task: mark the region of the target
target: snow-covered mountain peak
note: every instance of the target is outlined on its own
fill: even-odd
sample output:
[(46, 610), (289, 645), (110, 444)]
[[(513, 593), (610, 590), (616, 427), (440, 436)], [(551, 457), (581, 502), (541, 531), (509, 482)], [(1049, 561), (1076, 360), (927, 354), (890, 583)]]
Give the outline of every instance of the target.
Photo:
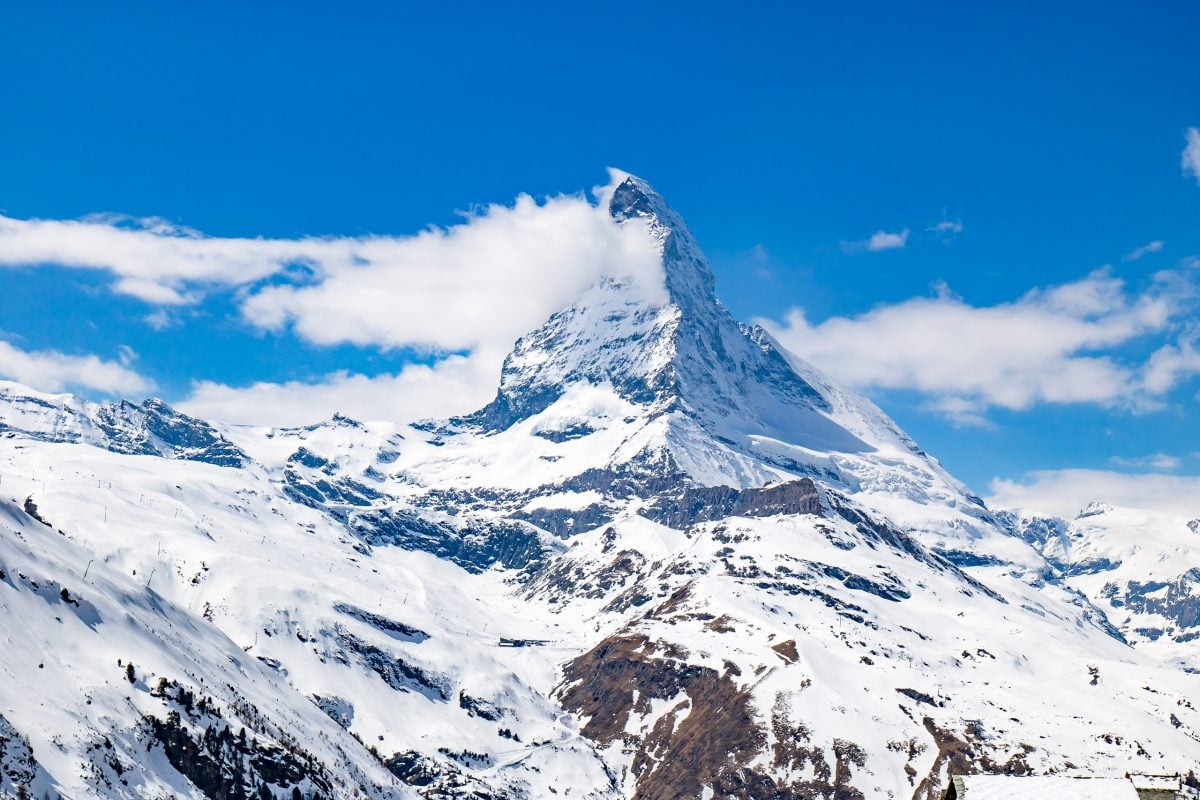
[(632, 219), (648, 222), (650, 232), (659, 244), (662, 255), (667, 288), (672, 302), (684, 308), (702, 309), (715, 303), (715, 279), (695, 240), (683, 219), (647, 182), (634, 176), (627, 176), (616, 188), (608, 205), (610, 215), (620, 224)]
[[(462, 420), (472, 429), (496, 433), (546, 412), (575, 385), (604, 386), (622, 401), (635, 405), (635, 416), (648, 422), (667, 416), (666, 438), (717, 441), (720, 447), (746, 455), (757, 447), (751, 437), (765, 437), (817, 451), (866, 452), (873, 448), (830, 418), (830, 400), (801, 376), (773, 341), (738, 323), (715, 297), (713, 272), (683, 219), (644, 181), (631, 175), (617, 184), (607, 205), (616, 224), (644, 223), (658, 244), (667, 288), (666, 302), (649, 299), (631, 283), (605, 278), (595, 284), (571, 306), (553, 315), (542, 327), (519, 340), (505, 362), (497, 398), (484, 409)], [(770, 480), (771, 471), (759, 469), (751, 480)], [(725, 482), (736, 481), (724, 467)]]
[(139, 405), (125, 400), (104, 404), (95, 403), (71, 394), (48, 394), (8, 381), (0, 381), (0, 431), (51, 442), (79, 442), (120, 453), (150, 455), (205, 462), (219, 466), (238, 467), (247, 463), (247, 456), (207, 422), (184, 414), (157, 398), (147, 399)]
[(1113, 507), (1108, 503), (1100, 501), (1092, 501), (1076, 515), (1076, 519), (1084, 519), (1090, 517), (1101, 516), (1113, 511)]
[[(899, 516), (919, 530), (934, 531), (930, 544), (940, 550), (977, 549), (980, 532), (977, 521), (988, 514), (979, 500), (949, 475), (872, 402), (835, 382), (780, 346), (765, 330), (739, 323), (715, 295), (713, 274), (697, 242), (680, 215), (642, 179), (621, 174), (600, 201), (617, 225), (642, 224), (658, 244), (666, 294), (648, 295), (636, 282), (604, 277), (537, 329), (519, 339), (505, 360), (495, 400), (464, 418), (419, 424), (386, 469), (410, 492), (502, 491), (521, 493), (523, 504), (540, 495), (568, 505), (563, 492), (601, 492), (588, 515), (554, 505), (569, 529), (612, 516), (636, 497), (643, 503), (685, 485), (749, 490), (812, 479), (824, 490), (855, 494), (885, 516)], [(1027, 552), (1001, 556), (1006, 561), (1036, 558)]]

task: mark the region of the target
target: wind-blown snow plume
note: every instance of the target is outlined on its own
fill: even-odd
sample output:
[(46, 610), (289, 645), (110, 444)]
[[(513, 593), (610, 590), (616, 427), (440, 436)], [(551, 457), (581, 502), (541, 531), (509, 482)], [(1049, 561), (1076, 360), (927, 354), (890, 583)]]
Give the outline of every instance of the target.
[(253, 325), (271, 330), (291, 325), (298, 335), (322, 345), (343, 342), (384, 347), (415, 346), (454, 351), (490, 342), (506, 346), (602, 276), (630, 278), (650, 296), (661, 291), (661, 271), (653, 244), (638, 226), (616, 226), (604, 211), (579, 194), (538, 200), (523, 194), (511, 205), (489, 205), (448, 229), (430, 228), (413, 236), (307, 237), (296, 239), (227, 238), (210, 236), (156, 219), (134, 220), (108, 215), (76, 220), (23, 220), (0, 216), (0, 266), (48, 265), (105, 271), (114, 277), (113, 290), (159, 306), (196, 303), (208, 292), (239, 288), (243, 315)]

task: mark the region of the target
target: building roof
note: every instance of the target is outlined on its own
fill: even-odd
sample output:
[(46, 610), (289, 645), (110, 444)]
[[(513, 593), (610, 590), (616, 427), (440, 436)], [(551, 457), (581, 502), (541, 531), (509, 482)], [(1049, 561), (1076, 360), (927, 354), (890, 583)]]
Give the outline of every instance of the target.
[(955, 777), (959, 800), (1042, 800), (1049, 797), (1058, 800), (1138, 800), (1138, 794), (1132, 782), (1123, 778), (1088, 778), (1061, 776), (1044, 776), (1022, 777), (999, 775), (968, 775)]
[(1178, 791), (1181, 787), (1181, 776), (1173, 774), (1151, 774), (1134, 773), (1129, 776), (1131, 781), (1137, 789), (1170, 790)]

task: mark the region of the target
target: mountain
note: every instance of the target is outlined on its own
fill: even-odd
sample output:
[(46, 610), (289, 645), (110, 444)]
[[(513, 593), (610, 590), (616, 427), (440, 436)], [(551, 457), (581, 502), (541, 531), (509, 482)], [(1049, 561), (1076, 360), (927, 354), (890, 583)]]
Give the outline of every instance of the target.
[(155, 455), (170, 459), (183, 459), (239, 468), (245, 464), (245, 455), (222, 436), (212, 425), (179, 412), (157, 399), (146, 400), (139, 406), (125, 401), (109, 404), (97, 404), (69, 395), (51, 395), (34, 391), (7, 381), (0, 381), (0, 432), (46, 442), (84, 443), (117, 453)]
[[(6, 681), (0, 683), (0, 767), (8, 784), (68, 797), (245, 796), (548, 798), (939, 798), (951, 772), (1186, 771), (1200, 755), (1200, 716), (1186, 642), (1199, 622), (1154, 554), (1184, 554), (1182, 538), (1141, 543), (1138, 557), (1111, 543), (1078, 557), (1094, 536), (1126, 537), (1128, 521), (1114, 516), (1104, 531), (987, 508), (875, 406), (788, 353), (762, 329), (740, 325), (716, 299), (712, 273), (684, 221), (643, 181), (629, 176), (605, 199), (613, 224), (641, 226), (663, 260), (661, 287), (606, 277), (513, 346), (492, 402), (471, 415), (408, 425), (337, 418), (303, 428), (262, 429), (204, 423), (159, 403), (100, 405), (5, 384), (0, 396), (0, 497), (11, 498), (0, 521)], [(1115, 594), (1094, 585), (1075, 566), (1104, 552), (1126, 564)], [(1170, 632), (1152, 639), (1129, 616), (1137, 596), (1139, 613), (1171, 617)], [(1055, 549), (1078, 530), (1074, 556)]]
[(1004, 525), (1039, 551), (1068, 584), (1105, 612), (1127, 641), (1187, 671), (1200, 673), (1200, 656), (1194, 643), (1200, 639), (1200, 566), (1195, 557), (1200, 541), (1200, 520), (1156, 509), (1122, 507), (1094, 501), (1070, 521), (1029, 511), (1005, 511), (1001, 516)]

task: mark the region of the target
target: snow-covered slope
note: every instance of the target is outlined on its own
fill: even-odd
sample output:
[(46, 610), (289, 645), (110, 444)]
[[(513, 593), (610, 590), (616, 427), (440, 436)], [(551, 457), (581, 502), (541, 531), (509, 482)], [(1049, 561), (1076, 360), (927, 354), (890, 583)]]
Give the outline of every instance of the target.
[(1095, 501), (1069, 521), (1028, 512), (1005, 512), (1002, 519), (1018, 535), (1033, 544), (1065, 579), (1105, 612), (1127, 640), (1144, 650), (1193, 672), (1200, 672), (1200, 569), (1200, 519), (1154, 509), (1128, 508)]
[[(38, 587), (16, 581), (3, 634), (15, 643), (12, 680), (0, 684), (0, 739), (30, 787), (72, 797), (220, 793), (165, 755), (179, 735), (154, 723), (179, 704), (172, 682), (210, 695), (223, 721), (287, 752), (280, 729), (305, 746), (307, 777), (291, 781), (269, 769), (237, 784), (268, 793), (503, 798), (938, 798), (950, 771), (1187, 770), (1200, 756), (1200, 715), (1192, 706), (1200, 678), (1178, 667), (1183, 656), (1143, 647), (1107, 599), (1008, 514), (994, 515), (868, 400), (831, 382), (757, 329), (738, 324), (715, 298), (711, 271), (683, 222), (645, 182), (629, 177), (606, 200), (614, 225), (641, 225), (663, 260), (661, 288), (607, 278), (517, 343), (504, 365), (496, 400), (473, 415), (411, 426), (336, 418), (294, 430), (223, 427), (187, 417), (160, 403), (99, 405), (4, 384), (0, 406), (0, 498), (10, 498), (4, 570), (37, 576)], [(87, 745), (105, 737), (140, 765), (130, 790), (80, 778), (107, 762)], [(251, 770), (254, 748), (216, 743), (226, 770)], [(104, 618), (102, 646), (71, 604), (63, 588)], [(1167, 572), (1124, 553), (1130, 580), (1161, 580)], [(237, 697), (249, 698), (276, 727), (251, 728)], [(178, 710), (183, 728), (225, 725)], [(133, 685), (115, 660), (136, 664)]]
[(20, 507), (5, 502), (0, 505), (0, 607), (5, 624), (0, 660), (5, 690), (0, 705), (0, 730), (9, 738), (0, 762), (4, 791), (28, 790), (33, 797), (53, 792), (67, 796), (156, 797), (249, 796), (265, 783), (281, 793), (292, 788), (322, 796), (396, 797), (414, 795), (371, 757), (364, 747), (215, 626), (159, 594), (137, 577), (73, 542)]
[[(381, 756), (378, 760), (351, 739), (350, 743), (379, 772), (443, 787), (483, 787), (481, 796), (542, 796), (545, 787), (535, 768), (540, 761), (575, 758), (580, 785), (608, 783), (603, 766), (540, 687), (554, 681), (551, 665), (498, 653), (499, 637), (549, 639), (546, 626), (523, 618), (500, 584), (463, 585), (460, 568), (428, 554), (387, 547), (374, 552), (333, 518), (290, 499), (291, 485), (257, 464), (239, 468), (108, 452), (89, 447), (0, 438), (0, 487), (16, 494), (44, 540), (75, 547), (80, 555), (65, 569), (92, 581), (100, 570), (115, 572), (225, 644), (297, 705), (329, 723), (322, 708)], [(75, 659), (63, 655), (87, 647), (54, 626), (38, 620), (46, 656), (73, 666), (55, 680), (72, 680)], [(38, 682), (36, 673), (15, 684), (42, 703), (58, 703), (57, 682)], [(206, 686), (231, 684), (243, 691), (244, 680), (198, 673)], [(209, 654), (213, 644), (202, 640), (175, 645), (184, 653)], [(512, 778), (505, 763), (513, 754), (525, 755), (522, 777)], [(139, 720), (116, 718), (97, 735), (111, 735)], [(107, 652), (98, 661), (119, 680), (124, 673)], [(116, 610), (132, 601), (100, 584)], [(132, 652), (122, 657), (142, 667), (149, 657)], [(18, 726), (38, 751), (36, 733)], [(64, 711), (71, 712), (78, 698), (63, 698)], [(83, 671), (78, 677), (84, 689), (93, 682)], [(75, 580), (57, 580), (76, 593)], [(520, 743), (505, 733), (519, 728)], [(210, 654), (220, 664), (225, 652)]]

